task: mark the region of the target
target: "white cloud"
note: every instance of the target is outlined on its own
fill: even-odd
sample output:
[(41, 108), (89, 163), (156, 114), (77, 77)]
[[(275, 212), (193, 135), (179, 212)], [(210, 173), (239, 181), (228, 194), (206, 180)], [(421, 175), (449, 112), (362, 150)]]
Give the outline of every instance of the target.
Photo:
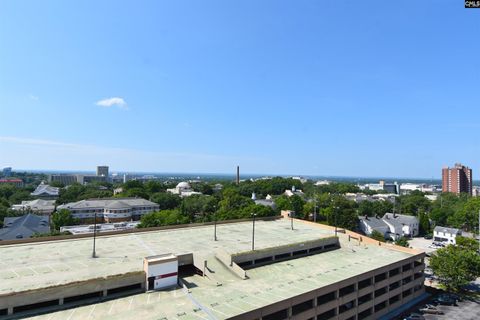
[(117, 97), (110, 97), (112, 98), (108, 98), (100, 100), (96, 102), (96, 105), (104, 107), (117, 107), (121, 109), (128, 110), (128, 108), (127, 104), (123, 98)]
[(39, 97), (32, 94), (29, 94), (28, 98), (29, 96), (29, 100), (30, 99), (34, 101), (38, 101), (39, 99)]

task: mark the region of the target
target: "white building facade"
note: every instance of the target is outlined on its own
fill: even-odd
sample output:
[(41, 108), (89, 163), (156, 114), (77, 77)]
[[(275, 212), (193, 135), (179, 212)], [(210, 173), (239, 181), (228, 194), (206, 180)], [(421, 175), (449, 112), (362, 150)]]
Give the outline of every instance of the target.
[(139, 220), (144, 215), (159, 210), (159, 205), (150, 201), (140, 198), (107, 198), (103, 199), (90, 199), (62, 205), (57, 208), (60, 209), (68, 209), (73, 217), (82, 221), (94, 220), (96, 215), (98, 221), (113, 222)]
[(395, 241), (402, 237), (411, 237), (418, 236), (419, 232), (419, 222), (417, 218), (413, 216), (396, 214), (394, 213), (386, 213), (382, 218), (376, 217), (359, 217), (360, 222), (359, 227), (366, 235), (370, 235), (375, 230), (383, 234), (386, 239), (390, 239)]
[(439, 242), (445, 244), (451, 244), (455, 245), (457, 236), (461, 236), (462, 234), (461, 230), (454, 228), (450, 228), (438, 226), (437, 225), (434, 229), (433, 241), (435, 242)]

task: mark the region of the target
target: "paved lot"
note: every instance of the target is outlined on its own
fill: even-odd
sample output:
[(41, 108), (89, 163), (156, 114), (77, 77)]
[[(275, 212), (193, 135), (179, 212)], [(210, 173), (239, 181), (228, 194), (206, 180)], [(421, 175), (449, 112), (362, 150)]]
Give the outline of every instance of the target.
[(429, 253), (436, 251), (436, 249), (432, 248), (428, 248), (428, 246), (432, 244), (432, 239), (425, 239), (422, 237), (417, 237), (410, 240), (409, 239), (409, 243), (410, 247)]
[(480, 319), (480, 303), (477, 301), (461, 301), (463, 302), (458, 302), (458, 306), (438, 306), (438, 310), (439, 309), (445, 313), (442, 315), (424, 315), (426, 319), (432, 320), (433, 319), (447, 319), (476, 320)]

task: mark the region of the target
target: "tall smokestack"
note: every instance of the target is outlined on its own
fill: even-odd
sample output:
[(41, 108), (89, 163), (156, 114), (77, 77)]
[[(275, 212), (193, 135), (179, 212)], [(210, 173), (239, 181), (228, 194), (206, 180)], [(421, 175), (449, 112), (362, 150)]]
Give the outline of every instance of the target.
[(240, 172), (239, 167), (237, 164), (237, 169), (236, 180), (236, 184), (239, 185), (240, 181)]

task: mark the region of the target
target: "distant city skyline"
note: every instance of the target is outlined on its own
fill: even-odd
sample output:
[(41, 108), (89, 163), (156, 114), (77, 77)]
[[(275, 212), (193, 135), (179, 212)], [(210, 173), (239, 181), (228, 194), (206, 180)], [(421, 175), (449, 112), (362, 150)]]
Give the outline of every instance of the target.
[[(353, 176), (331, 175), (309, 175), (290, 173), (258, 173), (244, 172), (240, 176), (241, 180), (253, 178), (270, 177), (278, 176), (287, 177), (301, 177), (316, 180), (342, 181), (360, 183), (378, 183), (381, 179), (387, 182), (410, 183), (432, 183), (438, 185), (442, 185), (442, 177), (432, 177), (428, 178), (416, 177), (371, 176)], [(142, 171), (130, 170), (132, 171), (114, 170), (109, 174), (126, 174), (132, 176), (144, 176), (153, 175), (157, 177), (174, 177), (178, 179), (193, 179), (199, 177), (202, 179), (230, 179), (235, 180), (236, 172), (182, 172)], [(26, 172), (52, 174), (81, 175), (95, 175), (95, 170), (52, 170), (42, 169), (16, 168), (16, 172)], [(474, 186), (480, 186), (480, 179), (472, 179)], [(15, 168), (12, 169), (15, 173)]]
[(478, 92), (469, 88), (479, 81), (480, 60), (465, 58), (465, 53), (473, 57), (480, 53), (480, 42), (476, 41), (480, 24), (477, 10), (469, 10), (453, 1), (428, 2), (410, 1), (401, 2), (257, 1), (226, 2), (222, 1), (149, 1), (120, 3), (113, 1), (71, 3), (45, 0), (40, 2), (1, 1), (0, 9), (0, 68), (0, 167), (46, 170), (88, 170), (102, 164), (110, 165), (110, 171), (229, 173), (239, 164), (243, 173), (330, 176), (430, 178), (441, 179), (441, 168), (460, 161), (472, 168), (474, 181), (480, 169)]

